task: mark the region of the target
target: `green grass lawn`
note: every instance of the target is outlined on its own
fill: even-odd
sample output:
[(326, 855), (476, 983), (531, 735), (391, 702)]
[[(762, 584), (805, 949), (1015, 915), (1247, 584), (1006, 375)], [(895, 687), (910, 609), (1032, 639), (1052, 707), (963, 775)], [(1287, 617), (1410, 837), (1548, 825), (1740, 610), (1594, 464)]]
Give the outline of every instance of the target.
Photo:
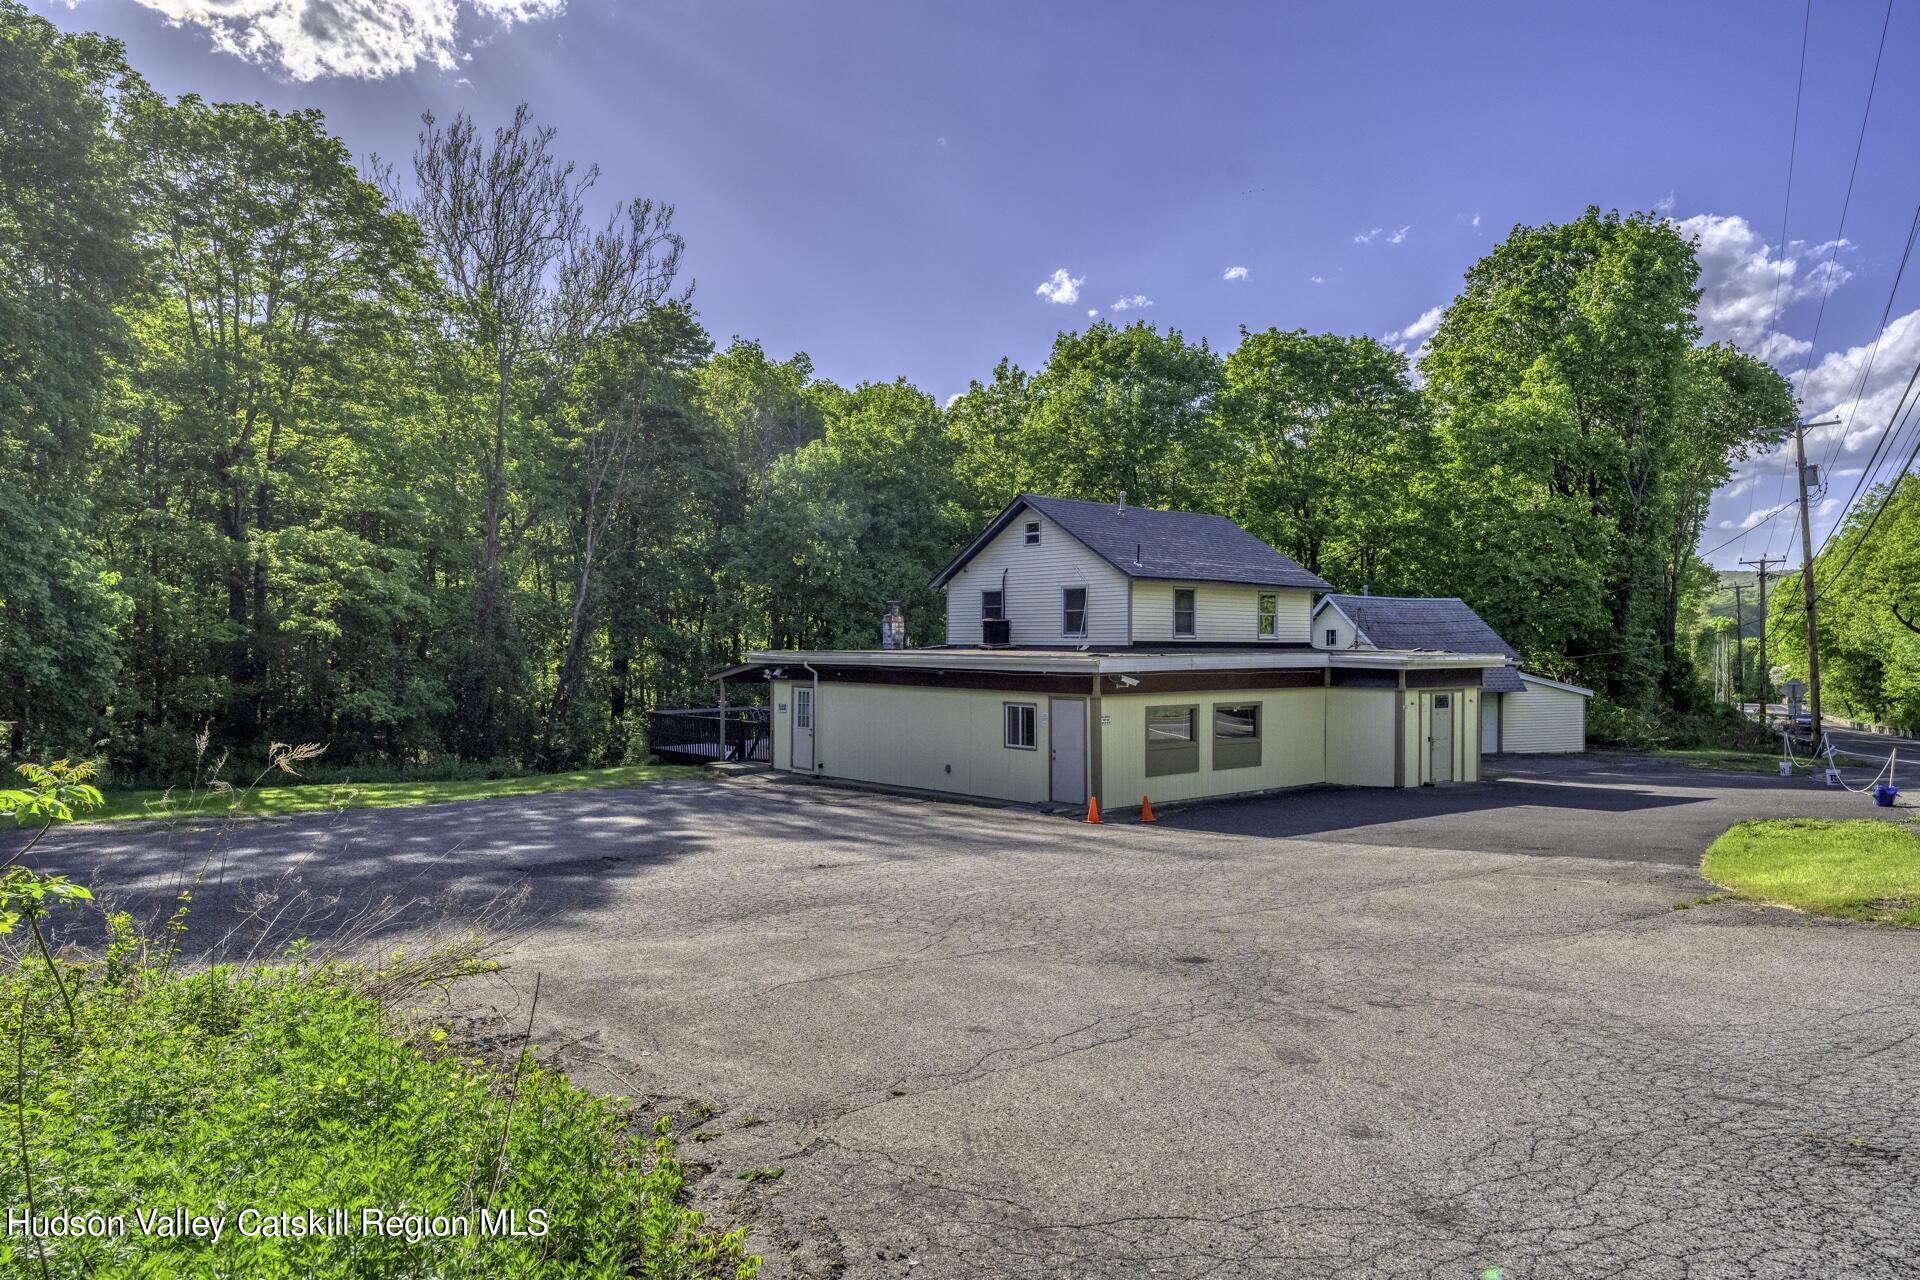
[(1778, 774), (1779, 752), (1755, 752), (1713, 748), (1698, 749), (1660, 749), (1650, 753), (1657, 758), (1666, 759), (1700, 768), (1727, 771)]
[(1709, 848), (1702, 859), (1701, 875), (1744, 899), (1783, 905), (1818, 914), (1920, 928), (1920, 833), (1910, 824), (1870, 819), (1846, 820), (1749, 820), (1735, 825)]
[[(751, 1280), (759, 1263), (744, 1252), (744, 1227), (724, 1232), (687, 1205), (688, 1172), (677, 1159), (668, 1121), (649, 1130), (627, 1102), (592, 1096), (527, 1056), (473, 1055), (441, 1026), (405, 1016), (376, 996), (384, 975), (350, 967), (300, 964), (190, 971), (130, 964), (139, 942), (125, 932), (104, 963), (65, 966), (73, 1023), (37, 955), (0, 969), (0, 1032), (8, 1046), (0, 1076), (16, 1119), (0, 1169), (0, 1196), (17, 1211), (125, 1217), (126, 1233), (36, 1240), (24, 1230), (0, 1239), (0, 1275), (55, 1278), (224, 1276), (268, 1280), (469, 1280), (529, 1276), (587, 1280)], [(179, 1210), (225, 1220), (220, 1238), (146, 1232), (137, 1214)], [(298, 1227), (312, 1212), (324, 1227), (306, 1235), (273, 1231), (282, 1214)], [(344, 1228), (326, 1225), (326, 1210), (345, 1209)]]
[(558, 792), (632, 786), (665, 779), (705, 776), (705, 767), (649, 764), (503, 778), (444, 781), (335, 782), (259, 786), (247, 791), (217, 792), (190, 796), (184, 791), (133, 790), (107, 793), (105, 807), (83, 817), (87, 821), (154, 817), (252, 815), (285, 815), (345, 808), (380, 808), (433, 804), (481, 798), (539, 795)]

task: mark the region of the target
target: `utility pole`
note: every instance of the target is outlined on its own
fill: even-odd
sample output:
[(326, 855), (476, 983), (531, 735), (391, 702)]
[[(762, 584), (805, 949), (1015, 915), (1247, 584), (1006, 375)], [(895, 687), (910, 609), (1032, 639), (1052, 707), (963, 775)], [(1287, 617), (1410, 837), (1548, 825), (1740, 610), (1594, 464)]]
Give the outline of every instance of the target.
[(1762, 721), (1766, 719), (1770, 688), (1770, 670), (1767, 659), (1768, 618), (1766, 600), (1767, 577), (1771, 567), (1786, 563), (1785, 557), (1771, 558), (1763, 556), (1757, 559), (1742, 559), (1740, 563), (1756, 567), (1758, 576), (1760, 624), (1758, 631), (1758, 676), (1760, 713)]
[[(1743, 585), (1736, 582), (1734, 588), (1736, 599), (1736, 620), (1734, 674), (1733, 682), (1736, 703), (1744, 715), (1744, 615), (1742, 594), (1744, 589)], [(1764, 722), (1764, 708), (1762, 708), (1762, 719)]]
[(1814, 750), (1818, 751), (1823, 737), (1816, 613), (1817, 595), (1813, 569), (1814, 554), (1811, 537), (1808, 491), (1808, 468), (1805, 455), (1804, 436), (1806, 428), (1839, 425), (1842, 420), (1837, 418), (1810, 423), (1795, 422), (1795, 436), (1800, 524), (1803, 549), (1802, 583), (1805, 597), (1810, 708), (1810, 741)]

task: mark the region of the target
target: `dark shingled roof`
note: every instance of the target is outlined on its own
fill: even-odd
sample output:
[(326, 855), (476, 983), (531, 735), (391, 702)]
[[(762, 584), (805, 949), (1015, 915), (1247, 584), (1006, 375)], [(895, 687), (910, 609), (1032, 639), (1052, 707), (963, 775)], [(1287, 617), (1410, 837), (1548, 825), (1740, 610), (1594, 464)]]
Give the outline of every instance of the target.
[(942, 586), (1025, 507), (1049, 519), (1130, 578), (1286, 587), (1328, 591), (1331, 585), (1224, 517), (1209, 514), (1161, 510), (1024, 494), (1008, 506), (960, 555), (933, 579), (932, 586)]
[(1484, 669), (1482, 687), (1484, 691), (1498, 693), (1520, 693), (1527, 689), (1516, 668), (1510, 667), (1500, 667)]
[(1500, 653), (1516, 663), (1520, 655), (1459, 598), (1394, 597), (1329, 594), (1322, 603), (1332, 603), (1353, 622), (1368, 643), (1381, 649), (1423, 649), (1475, 654)]

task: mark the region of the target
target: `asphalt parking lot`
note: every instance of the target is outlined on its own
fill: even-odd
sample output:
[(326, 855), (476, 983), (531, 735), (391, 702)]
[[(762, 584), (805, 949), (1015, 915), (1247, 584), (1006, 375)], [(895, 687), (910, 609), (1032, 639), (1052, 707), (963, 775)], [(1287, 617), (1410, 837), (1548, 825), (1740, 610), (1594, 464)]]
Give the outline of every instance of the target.
[[(1029, 813), (867, 795), (761, 779), (249, 823), (217, 833), (112, 827), (62, 832), (51, 860), (139, 902), (161, 903), (186, 867), (208, 866), (195, 927), (220, 931), (250, 887), (302, 884), (344, 914), (376, 894), (426, 892), (456, 914), (520, 886), (532, 895), (505, 972), (468, 995), (520, 1020), (536, 972), (543, 982), (535, 1035), (594, 1085), (676, 1106), (711, 1104), (713, 1141), (685, 1145), (722, 1210), (754, 1221), (768, 1277), (1485, 1277), (1888, 1277), (1920, 1274), (1920, 934), (1821, 922), (1734, 903), (1673, 910), (1707, 888), (1691, 870), (1700, 848), (1737, 816), (1867, 816), (1871, 805), (1812, 785), (1599, 758), (1508, 764), (1505, 780), (1432, 792), (1323, 791), (1183, 810), (1154, 825), (1092, 827)], [(773, 1165), (783, 1176), (750, 1186), (736, 1175)]]

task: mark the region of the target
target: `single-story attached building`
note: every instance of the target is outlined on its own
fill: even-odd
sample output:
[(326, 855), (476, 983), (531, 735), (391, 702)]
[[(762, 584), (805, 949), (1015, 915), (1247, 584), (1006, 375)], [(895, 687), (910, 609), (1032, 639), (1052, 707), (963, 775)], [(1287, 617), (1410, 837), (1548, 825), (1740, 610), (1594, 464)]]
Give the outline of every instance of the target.
[(1517, 669), (1520, 656), (1461, 599), (1328, 594), (1314, 607), (1314, 643), (1328, 650), (1427, 648), (1463, 652), (1500, 652), (1508, 658), (1506, 668), (1485, 672), (1480, 702), (1480, 753), (1564, 753), (1585, 751), (1585, 710), (1593, 690)]
[(869, 650), (755, 651), (720, 677), (768, 681), (773, 768), (786, 772), (1036, 804), (1128, 806), (1323, 784), (1400, 787), (1478, 779), (1486, 677), (1506, 672), (1512, 652), (1494, 636), (1480, 647), (1320, 645), (1314, 639), (1315, 597), (1330, 585), (1223, 517), (1038, 496), (1015, 498), (932, 582), (947, 593), (946, 644), (907, 648), (897, 611), (882, 626), (883, 647)]

